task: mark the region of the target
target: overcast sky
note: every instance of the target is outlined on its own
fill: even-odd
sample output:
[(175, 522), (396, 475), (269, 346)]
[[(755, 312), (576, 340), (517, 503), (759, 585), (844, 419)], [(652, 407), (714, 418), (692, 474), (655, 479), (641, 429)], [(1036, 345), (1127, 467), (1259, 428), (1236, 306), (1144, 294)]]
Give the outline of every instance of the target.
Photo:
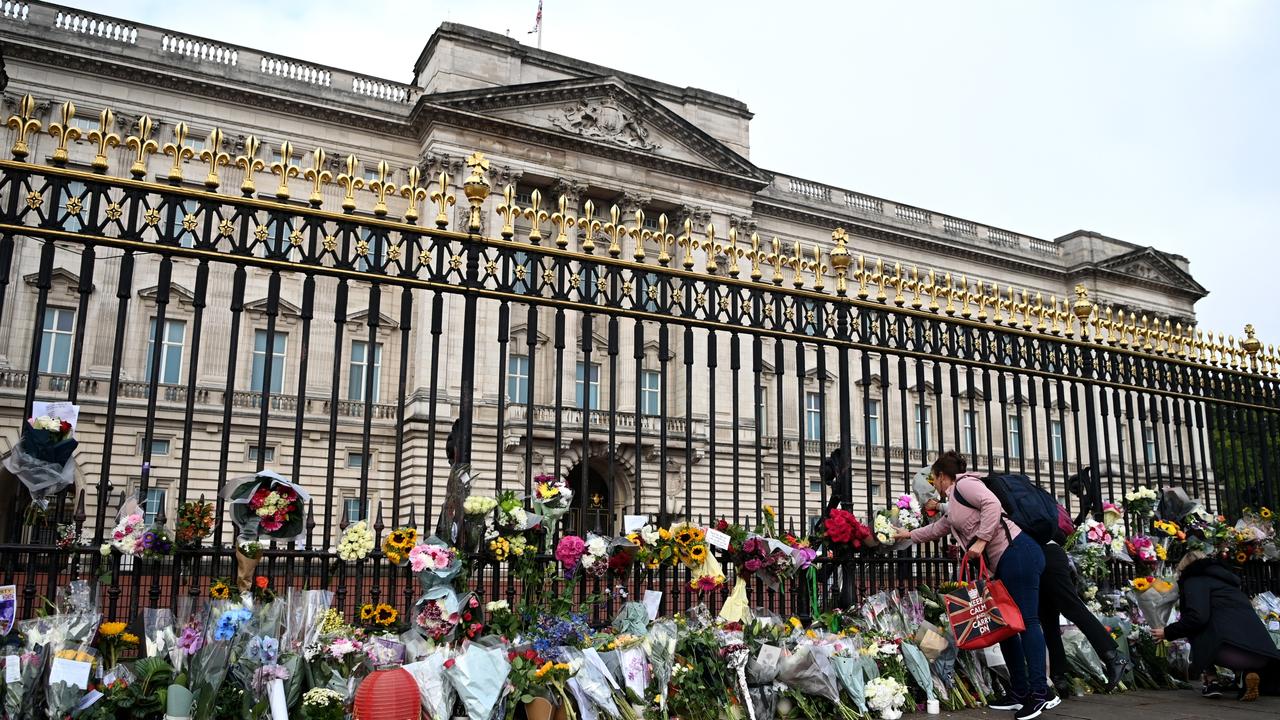
[[(1196, 307), (1202, 327), (1241, 335), (1243, 323), (1252, 322), (1265, 342), (1280, 343), (1276, 238), (1280, 207), (1280, 3), (1267, 0), (1088, 0), (763, 2), (544, 0), (543, 48), (677, 85), (689, 85), (738, 97), (752, 109), (751, 159), (761, 166), (1047, 239), (1082, 228), (1187, 256), (1194, 276), (1212, 293)], [(413, 63), (435, 27), (445, 19), (504, 33), (529, 44), (538, 0), (435, 1), (313, 0), (302, 2), (143, 0), (65, 0), (78, 7), (404, 82), (410, 81)]]

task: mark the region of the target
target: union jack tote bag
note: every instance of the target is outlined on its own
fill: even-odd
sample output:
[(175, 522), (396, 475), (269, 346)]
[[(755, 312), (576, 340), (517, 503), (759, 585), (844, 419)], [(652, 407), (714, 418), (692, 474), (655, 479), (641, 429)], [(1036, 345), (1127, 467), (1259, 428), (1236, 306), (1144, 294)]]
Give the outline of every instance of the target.
[(1001, 580), (990, 578), (985, 563), (982, 559), (977, 580), (969, 580), (969, 562), (962, 562), (959, 588), (947, 592), (944, 597), (945, 609), (959, 650), (978, 650), (994, 645), (1024, 631), (1025, 625), (1021, 612)]

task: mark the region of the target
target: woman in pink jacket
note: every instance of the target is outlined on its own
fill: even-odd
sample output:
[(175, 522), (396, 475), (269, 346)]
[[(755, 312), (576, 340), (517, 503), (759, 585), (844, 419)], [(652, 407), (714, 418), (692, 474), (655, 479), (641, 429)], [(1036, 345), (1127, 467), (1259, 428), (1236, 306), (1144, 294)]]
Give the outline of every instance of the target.
[[(1036, 542), (1005, 517), (1000, 501), (984, 484), (977, 473), (966, 473), (965, 459), (953, 450), (941, 456), (932, 466), (935, 487), (947, 502), (946, 515), (940, 520), (912, 531), (900, 530), (896, 537), (921, 543), (939, 539), (951, 533), (966, 550), (964, 563), (985, 557), (987, 567), (1003, 582), (1021, 611), (1026, 627), (1025, 631), (1001, 643), (1001, 649), (1010, 674), (1011, 693), (992, 702), (989, 707), (996, 710), (1015, 710), (1017, 720), (1031, 720), (1058, 703), (1059, 699), (1048, 692), (1046, 673), (1046, 645), (1038, 617), (1039, 582), (1045, 563), (1043, 551)], [(965, 502), (955, 501), (957, 493)]]

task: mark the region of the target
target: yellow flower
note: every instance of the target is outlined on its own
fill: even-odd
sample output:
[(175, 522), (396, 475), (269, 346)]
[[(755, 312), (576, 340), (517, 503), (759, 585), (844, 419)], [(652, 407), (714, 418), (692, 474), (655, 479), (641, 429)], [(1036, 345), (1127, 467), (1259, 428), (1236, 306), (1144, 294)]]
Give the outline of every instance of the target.
[(1242, 552), (1238, 552), (1235, 557), (1237, 564), (1242, 564), (1246, 562), (1248, 558), (1246, 553)]
[(658, 569), (661, 563), (660, 558), (656, 555), (652, 555), (645, 564), (648, 569)]
[(139, 640), (138, 636), (130, 633), (122, 633), (121, 638), (122, 642), (127, 645), (138, 645), (140, 641)]
[(124, 622), (105, 622), (100, 625), (99, 630), (100, 634), (105, 637), (113, 637), (122, 634), (128, 625)]
[(672, 536), (670, 531), (665, 528), (659, 528), (659, 536), (661, 540), (670, 540)]
[(1157, 579), (1151, 586), (1155, 591), (1163, 593), (1173, 590), (1173, 584), (1168, 581), (1161, 579)]
[(361, 606), (359, 611), (360, 617), (362, 621), (370, 621), (374, 616), (375, 609), (374, 605), (366, 603)]
[(1156, 554), (1159, 560), (1163, 561), (1167, 559), (1167, 551), (1164, 546), (1160, 545), (1156, 545), (1155, 550)]
[(546, 499), (552, 498), (558, 495), (560, 492), (559, 488), (551, 486), (546, 483), (540, 483), (538, 486), (538, 493), (539, 497)]
[(700, 564), (705, 560), (707, 553), (706, 545), (696, 545), (689, 549), (689, 558), (692, 564)]
[(211, 585), (209, 593), (212, 599), (223, 600), (230, 598), (230, 588), (228, 584), (222, 581), (216, 581)]
[(1270, 519), (1273, 517), (1273, 513), (1269, 508), (1263, 507), (1260, 511), (1259, 515), (1263, 519)]
[(405, 547), (412, 547), (416, 542), (418, 534), (416, 529), (412, 528), (406, 528), (404, 532), (406, 540)]
[(1140, 577), (1130, 581), (1134, 589), (1139, 592), (1143, 592), (1151, 587), (1151, 580), (1145, 577)]
[(394, 623), (398, 617), (398, 611), (388, 604), (383, 603), (378, 605), (374, 611), (374, 620), (378, 625), (388, 626)]
[(763, 511), (771, 520), (776, 518), (776, 512), (774, 508), (770, 505), (763, 505)]
[(788, 620), (792, 627), (797, 629), (801, 627), (802, 625), (801, 621), (796, 617), (793, 616)]

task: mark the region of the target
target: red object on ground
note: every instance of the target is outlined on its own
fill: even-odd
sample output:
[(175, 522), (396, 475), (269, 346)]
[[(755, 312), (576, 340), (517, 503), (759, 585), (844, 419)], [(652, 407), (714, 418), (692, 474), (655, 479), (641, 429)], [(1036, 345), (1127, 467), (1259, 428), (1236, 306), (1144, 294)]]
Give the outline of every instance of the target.
[(356, 692), (353, 716), (355, 720), (421, 720), (421, 700), (418, 686), (412, 675), (402, 668), (375, 671), (365, 678)]

